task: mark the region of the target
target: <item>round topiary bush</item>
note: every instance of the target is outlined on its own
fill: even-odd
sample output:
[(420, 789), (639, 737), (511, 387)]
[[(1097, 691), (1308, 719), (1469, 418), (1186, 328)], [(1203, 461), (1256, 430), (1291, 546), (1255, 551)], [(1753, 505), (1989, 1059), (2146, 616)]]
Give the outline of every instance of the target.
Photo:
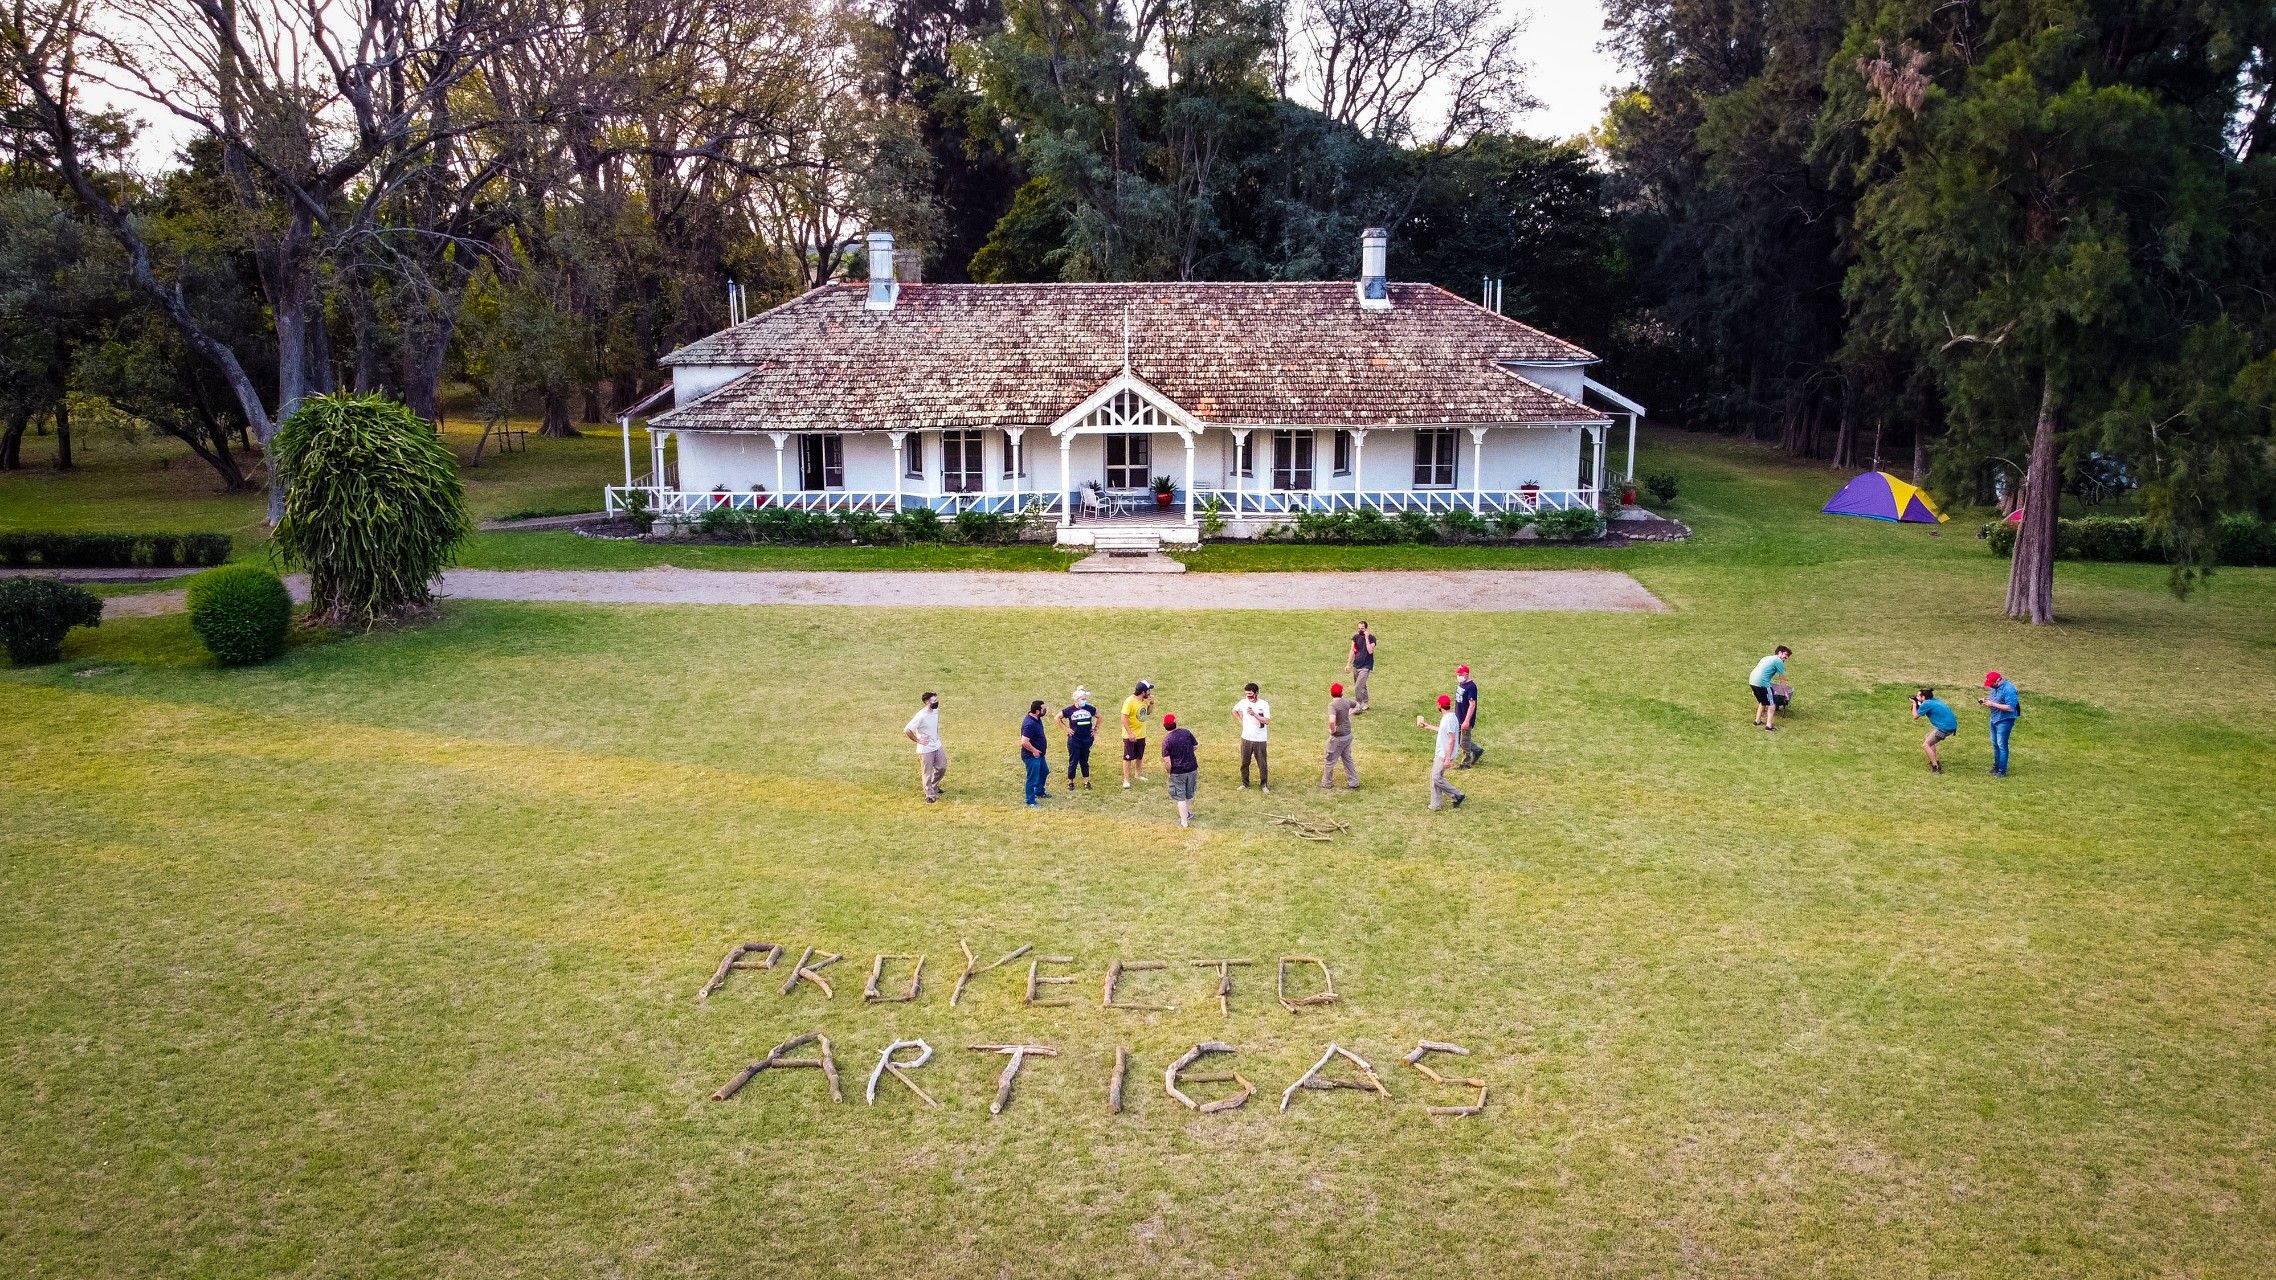
[(462, 483), (453, 454), (428, 424), (403, 405), (379, 395), (334, 394), (308, 397), (280, 424), (272, 444), (272, 458), (284, 488), (284, 513), (274, 539), (287, 561), (309, 572), (312, 612), (327, 623), (370, 626), (429, 604), (434, 582), (469, 531)]
[(61, 643), (73, 627), (99, 625), (102, 608), (101, 600), (83, 588), (42, 578), (0, 579), (0, 646), (4, 646), (12, 664), (33, 665), (53, 662), (61, 658)]
[(232, 565), (201, 573), (191, 580), (186, 591), (188, 620), (206, 647), (222, 666), (243, 666), (269, 661), (283, 652), (290, 627), (293, 602), (279, 575), (254, 565)]

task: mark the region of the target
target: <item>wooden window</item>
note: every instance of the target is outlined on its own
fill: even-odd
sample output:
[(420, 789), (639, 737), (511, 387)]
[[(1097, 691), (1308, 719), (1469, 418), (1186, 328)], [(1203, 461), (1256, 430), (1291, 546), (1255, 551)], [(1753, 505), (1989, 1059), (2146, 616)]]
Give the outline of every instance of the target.
[(905, 478), (921, 478), (925, 475), (924, 460), (924, 438), (921, 432), (909, 432), (905, 441)]
[(943, 491), (951, 493), (973, 493), (982, 491), (984, 480), (984, 434), (977, 430), (945, 431), (942, 436), (942, 475)]
[(1456, 481), (1456, 462), (1458, 455), (1457, 432), (1450, 429), (1437, 430), (1418, 430), (1415, 434), (1413, 484), (1417, 487), (1451, 487)]
[(1106, 486), (1111, 489), (1141, 489), (1147, 487), (1151, 479), (1150, 436), (1142, 433), (1116, 433), (1105, 436), (1106, 464)]
[(1350, 476), (1353, 470), (1353, 437), (1349, 431), (1338, 430), (1332, 433), (1332, 474), (1336, 476)]
[(1282, 430), (1273, 433), (1273, 474), (1272, 487), (1277, 490), (1311, 490), (1314, 486), (1314, 433), (1310, 431)]
[(807, 434), (800, 437), (800, 488), (813, 491), (844, 488), (844, 472), (842, 436), (837, 434)]

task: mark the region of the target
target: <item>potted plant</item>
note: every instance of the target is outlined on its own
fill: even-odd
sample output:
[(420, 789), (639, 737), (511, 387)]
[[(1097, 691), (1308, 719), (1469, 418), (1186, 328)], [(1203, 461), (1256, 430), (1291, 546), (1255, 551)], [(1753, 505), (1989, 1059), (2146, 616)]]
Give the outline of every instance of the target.
[(1157, 475), (1153, 477), (1150, 485), (1157, 507), (1166, 509), (1171, 506), (1175, 496), (1175, 484), (1168, 475)]
[(1538, 501), (1541, 490), (1541, 486), (1537, 480), (1528, 479), (1521, 486), (1520, 490), (1524, 506), (1528, 509), (1533, 509), (1538, 505)]
[(1619, 493), (1622, 505), (1627, 508), (1637, 505), (1638, 492), (1636, 484), (1631, 481), (1624, 481), (1621, 485)]

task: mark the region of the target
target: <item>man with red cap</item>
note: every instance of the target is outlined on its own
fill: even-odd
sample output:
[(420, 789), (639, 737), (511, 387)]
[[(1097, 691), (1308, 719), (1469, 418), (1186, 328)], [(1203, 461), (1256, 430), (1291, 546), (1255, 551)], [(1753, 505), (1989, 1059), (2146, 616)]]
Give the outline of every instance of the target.
[(1983, 684), (1988, 693), (1977, 701), (1990, 712), (1989, 729), (1994, 759), (1990, 774), (2004, 778), (2008, 771), (2010, 738), (2014, 724), (2020, 715), (2020, 697), (2016, 685), (1994, 669), (1986, 674)]
[(1456, 768), (1466, 769), (1475, 765), (1483, 757), (1484, 749), (1475, 743), (1474, 732), (1478, 701), (1478, 687), (1473, 678), (1469, 665), (1465, 663), (1455, 668), (1456, 686), (1453, 709), (1460, 729), (1459, 751), (1461, 758)]
[(1331, 788), (1335, 767), (1339, 760), (1344, 768), (1348, 789), (1358, 789), (1359, 783), (1351, 752), (1352, 736), (1352, 717), (1357, 709), (1357, 700), (1346, 696), (1344, 684), (1336, 681), (1329, 686), (1331, 701), (1328, 709), (1326, 754), (1320, 788)]
[[(1430, 809), (1435, 811), (1441, 808), (1441, 796), (1450, 796), (1453, 807), (1459, 809), (1467, 796), (1446, 780), (1446, 772), (1454, 763), (1462, 728), (1452, 709), (1453, 699), (1443, 694), (1437, 697), (1440, 719), (1435, 729), (1436, 737), (1430, 775)], [(1417, 725), (1426, 729), (1434, 728), (1429, 721), (1418, 715)]]
[(1178, 810), (1180, 828), (1191, 825), (1192, 805), (1198, 781), (1197, 740), (1191, 730), (1179, 726), (1176, 715), (1165, 713), (1161, 722), (1166, 732), (1161, 749), (1168, 768), (1168, 791)]

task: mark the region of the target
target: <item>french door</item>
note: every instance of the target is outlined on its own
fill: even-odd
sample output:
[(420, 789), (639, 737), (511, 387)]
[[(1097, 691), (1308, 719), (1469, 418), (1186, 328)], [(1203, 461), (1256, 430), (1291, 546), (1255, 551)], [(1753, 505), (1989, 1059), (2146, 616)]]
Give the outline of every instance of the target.
[(1418, 487), (1451, 487), (1455, 482), (1458, 451), (1455, 430), (1419, 430), (1414, 433), (1414, 455), (1413, 484)]
[(835, 434), (808, 434), (800, 437), (800, 489), (811, 491), (842, 489), (844, 485), (844, 470), (842, 436)]
[(982, 491), (984, 483), (983, 433), (977, 430), (951, 430), (942, 433), (942, 480), (944, 493), (973, 493)]
[(1151, 480), (1150, 436), (1142, 433), (1116, 433), (1105, 435), (1106, 468), (1105, 484), (1110, 489), (1134, 490), (1146, 488)]
[(1272, 487), (1277, 490), (1311, 490), (1314, 486), (1314, 432), (1282, 430), (1274, 433), (1273, 449), (1274, 453)]

